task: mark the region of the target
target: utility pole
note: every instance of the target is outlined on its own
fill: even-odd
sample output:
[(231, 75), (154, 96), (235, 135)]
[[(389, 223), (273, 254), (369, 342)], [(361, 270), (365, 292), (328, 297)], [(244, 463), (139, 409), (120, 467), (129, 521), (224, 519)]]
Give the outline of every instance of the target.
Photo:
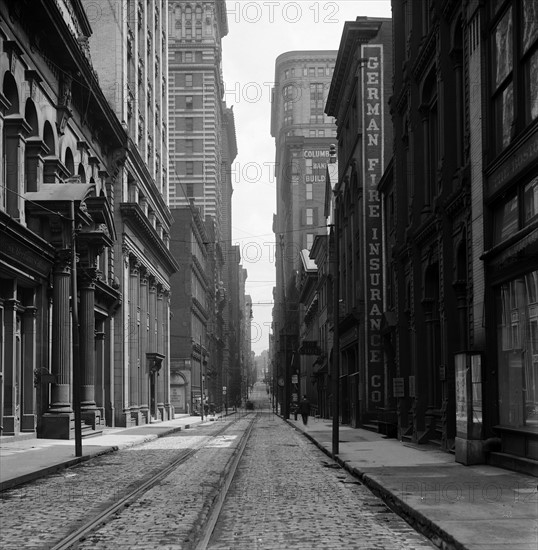
[(284, 351), (283, 355), (284, 367), (283, 405), (282, 413), (285, 419), (289, 419), (290, 415), (290, 376), (288, 360), (289, 352), (289, 340), (287, 332), (287, 328), (288, 324), (287, 319), (286, 283), (285, 279), (284, 258), (284, 234), (280, 234), (281, 261), (282, 281), (282, 304), (284, 324), (281, 336), (284, 340)]
[(200, 381), (201, 403), (201, 419), (203, 423), (204, 417), (204, 398), (203, 375), (203, 365), (202, 342), (202, 336), (200, 333)]
[(339, 231), (338, 192), (336, 189), (335, 193), (334, 210), (334, 223), (332, 228), (334, 249), (333, 262), (333, 334), (332, 375), (333, 411), (332, 434), (332, 451), (333, 455), (339, 454), (339, 408), (340, 404), (339, 393), (339, 380), (340, 376), (339, 353), (339, 313), (340, 291), (340, 283), (339, 279), (340, 273), (339, 242)]
[(76, 226), (74, 200), (70, 202), (71, 231), (71, 296), (72, 326), (73, 354), (72, 352), (73, 370), (73, 402), (75, 426), (75, 457), (82, 457), (81, 394), (81, 387), (80, 370), (81, 366), (79, 324), (78, 309), (78, 303), (76, 243)]

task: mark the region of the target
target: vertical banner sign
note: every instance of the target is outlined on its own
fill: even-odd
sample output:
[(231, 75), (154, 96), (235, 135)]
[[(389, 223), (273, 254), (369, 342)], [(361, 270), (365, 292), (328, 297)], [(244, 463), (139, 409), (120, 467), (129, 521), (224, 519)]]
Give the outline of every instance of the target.
[(383, 355), (381, 339), (381, 324), (383, 307), (382, 268), (382, 229), (381, 202), (378, 189), (378, 183), (383, 173), (384, 165), (384, 145), (383, 141), (384, 117), (383, 74), (383, 45), (364, 44), (361, 48), (361, 57), (365, 60), (362, 69), (363, 163), (364, 248), (363, 256), (365, 275), (364, 286), (366, 310), (365, 329), (365, 379), (367, 395), (367, 412), (375, 412), (383, 403), (385, 389)]

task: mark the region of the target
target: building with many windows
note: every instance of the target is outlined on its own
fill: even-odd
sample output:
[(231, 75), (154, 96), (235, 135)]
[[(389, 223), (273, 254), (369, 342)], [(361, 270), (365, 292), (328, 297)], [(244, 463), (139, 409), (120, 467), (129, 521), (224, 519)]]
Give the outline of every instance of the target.
[[(277, 186), (277, 210), (272, 227), (276, 237), (276, 286), (278, 295), (273, 313), (273, 329), (277, 339), (275, 345), (281, 357), (276, 362), (282, 370), (276, 377), (290, 378), (283, 370), (291, 367), (291, 362), (299, 347), (299, 294), (296, 275), (302, 264), (301, 251), (311, 249), (316, 235), (327, 232), (322, 214), (325, 194), (325, 171), (331, 143), (335, 141), (336, 130), (333, 119), (324, 114), (325, 104), (333, 72), (337, 51), (294, 51), (282, 54), (277, 58), (275, 68), (275, 86), (272, 93), (271, 134), (276, 140), (275, 171)], [(289, 406), (290, 396), (280, 392), (279, 403)], [(289, 387), (285, 385), (283, 390), (288, 391)]]
[(123, 160), (127, 146), (127, 134), (101, 90), (87, 45), (93, 27), (79, 2), (32, 2), (0, 1), (0, 10), (0, 288), (0, 424), (3, 436), (35, 432), (39, 437), (69, 439), (74, 437), (74, 383), (79, 378), (81, 416), (86, 432), (114, 422), (111, 406), (114, 394), (116, 369), (114, 350), (116, 318), (121, 299), (114, 253), (119, 232), (114, 210), (116, 203), (115, 181), (123, 177)]
[(395, 73), (394, 93), (391, 102), (395, 135), (394, 162), (380, 187), (384, 196), (387, 261), (387, 310), (396, 320), (387, 327), (385, 345), (394, 362), (400, 438), (438, 442), (442, 448), (455, 451), (457, 461), (467, 464), (486, 462), (536, 474), (538, 461), (536, 328), (538, 324), (537, 203), (538, 192), (538, 15), (536, 2), (527, 0), (487, 2), (393, 2), (395, 66), (405, 68)]
[(381, 202), (377, 186), (390, 157), (392, 130), (387, 104), (392, 88), (392, 23), (390, 19), (358, 17), (355, 21), (345, 22), (326, 108), (327, 113), (336, 118), (338, 143), (338, 177), (327, 190), (334, 195), (332, 218), (333, 248), (336, 255), (336, 275), (338, 279), (338, 311), (334, 312), (333, 322), (338, 324), (339, 337), (332, 355), (339, 353), (339, 415), (342, 422), (356, 427), (369, 425), (378, 420), (379, 412), (392, 406), (386, 391), (389, 378), (383, 354), (381, 330), (385, 297), (382, 270), (383, 259), (382, 244)]
[(116, 425), (131, 426), (174, 417), (170, 397), (170, 370), (169, 357), (170, 335), (170, 276), (180, 268), (169, 249), (172, 219), (168, 204), (168, 12), (166, 0), (111, 2), (104, 0), (81, 0), (92, 15), (94, 31), (90, 39), (93, 63), (106, 98), (128, 133), (128, 145), (123, 159), (124, 169), (120, 177), (115, 178), (113, 200), (116, 226), (119, 238), (114, 249), (117, 283), (123, 297), (115, 324), (114, 357), (115, 365), (114, 390), (110, 405)]
[(211, 215), (217, 220), (218, 237), (221, 238), (221, 226), (226, 200), (222, 169), (223, 143), (227, 112), (224, 102), (224, 85), (222, 73), (222, 40), (228, 33), (228, 26), (225, 2), (213, 0), (209, 2), (176, 1), (168, 1), (170, 25), (169, 47), (170, 139), (170, 171), (171, 175), (170, 204), (174, 207), (186, 205), (192, 198), (201, 210), (202, 216)]

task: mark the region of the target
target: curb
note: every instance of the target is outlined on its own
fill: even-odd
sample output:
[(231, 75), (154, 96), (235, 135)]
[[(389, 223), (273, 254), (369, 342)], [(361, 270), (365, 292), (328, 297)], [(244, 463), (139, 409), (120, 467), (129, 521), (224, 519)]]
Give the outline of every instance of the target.
[(157, 434), (150, 434), (138, 441), (134, 441), (119, 445), (113, 445), (104, 448), (98, 451), (93, 451), (80, 457), (65, 460), (38, 470), (0, 482), (0, 493), (36, 480), (49, 475), (72, 467), (90, 460), (97, 457), (124, 449), (136, 446), (185, 429), (189, 429), (198, 423), (175, 427), (170, 427), (170, 429)]
[(442, 550), (467, 550), (469, 549), (444, 530), (421, 513), (410, 506), (392, 492), (383, 486), (367, 474), (354, 467), (351, 466), (337, 455), (336, 456), (308, 433), (295, 426), (287, 419), (283, 419), (287, 424), (297, 431), (301, 433), (312, 442), (325, 454), (336, 462), (344, 469), (356, 478), (375, 495), (379, 498), (395, 513), (403, 519), (417, 531), (429, 539), (435, 545)]

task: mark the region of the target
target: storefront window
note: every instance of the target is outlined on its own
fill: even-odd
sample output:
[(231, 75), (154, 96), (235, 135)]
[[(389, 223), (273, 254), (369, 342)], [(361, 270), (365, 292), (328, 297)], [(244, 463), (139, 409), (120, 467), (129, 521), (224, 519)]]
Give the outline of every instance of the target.
[(498, 324), (497, 329), (499, 381), (499, 412), (501, 425), (517, 428), (530, 428), (538, 433), (538, 271), (534, 271), (502, 285), (496, 292)]
[(518, 231), (518, 197), (515, 195), (504, 203), (494, 211), (494, 241), (496, 244), (503, 241)]
[(538, 176), (529, 183), (524, 187), (524, 196), (523, 200), (525, 216), (524, 221), (526, 225), (532, 222), (537, 218), (538, 214)]

